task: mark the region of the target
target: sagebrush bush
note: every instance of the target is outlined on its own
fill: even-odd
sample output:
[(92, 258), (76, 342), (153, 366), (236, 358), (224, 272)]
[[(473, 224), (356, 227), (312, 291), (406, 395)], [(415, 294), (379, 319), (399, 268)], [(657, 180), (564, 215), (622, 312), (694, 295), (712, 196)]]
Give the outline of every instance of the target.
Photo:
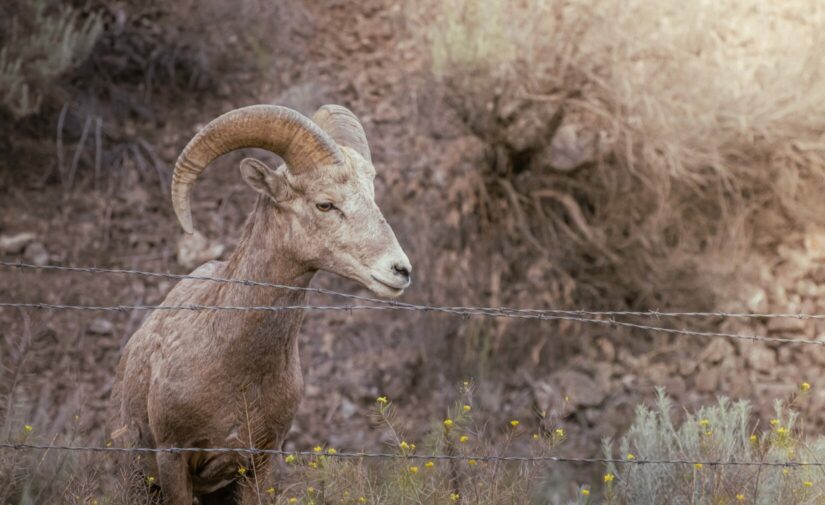
[[(738, 462), (765, 462), (785, 464), (822, 462), (818, 459), (825, 448), (825, 438), (806, 439), (797, 415), (787, 404), (777, 401), (775, 417), (762, 426), (753, 419), (748, 401), (732, 402), (726, 399), (687, 415), (679, 425), (674, 421), (673, 403), (660, 391), (657, 404), (652, 408), (641, 406), (637, 408), (635, 422), (617, 444), (605, 441), (605, 456), (622, 459), (635, 459)], [(820, 467), (722, 465), (694, 464), (624, 464), (608, 466), (609, 482), (604, 482), (605, 503), (628, 504), (656, 503), (693, 504), (749, 503), (756, 504), (804, 504), (821, 503), (825, 496), (825, 475)]]

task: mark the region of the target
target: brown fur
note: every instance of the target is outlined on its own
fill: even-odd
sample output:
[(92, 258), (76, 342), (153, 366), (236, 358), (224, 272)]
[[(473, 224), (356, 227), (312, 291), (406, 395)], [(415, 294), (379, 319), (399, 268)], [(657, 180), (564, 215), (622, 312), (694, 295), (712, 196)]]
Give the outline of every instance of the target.
[[(127, 343), (117, 371), (119, 421), (130, 436), (130, 443), (147, 447), (238, 447), (279, 448), (292, 422), (304, 390), (296, 336), (303, 320), (303, 310), (272, 312), (194, 311), (155, 311)], [(256, 160), (244, 160), (241, 169), (247, 183), (261, 193), (243, 231), (239, 245), (227, 262), (207, 262), (192, 273), (199, 275), (258, 280), (303, 287), (308, 286), (318, 270), (325, 269), (360, 282), (382, 296), (398, 296), (409, 283), (409, 276), (394, 271), (392, 267), (412, 268), (374, 201), (372, 165), (355, 151), (341, 147), (348, 161), (342, 167), (293, 175), (284, 167), (272, 171)], [(146, 473), (156, 477), (170, 505), (191, 505), (194, 499), (234, 484), (240, 467), (253, 468), (247, 455), (206, 453), (160, 453), (146, 463)], [(197, 304), (247, 306), (306, 304), (307, 292), (183, 280), (169, 294), (163, 304)], [(253, 486), (240, 486), (239, 503), (257, 503)], [(321, 212), (316, 204), (331, 201), (339, 210)], [(254, 463), (259, 475), (264, 475), (268, 459), (262, 458)]]

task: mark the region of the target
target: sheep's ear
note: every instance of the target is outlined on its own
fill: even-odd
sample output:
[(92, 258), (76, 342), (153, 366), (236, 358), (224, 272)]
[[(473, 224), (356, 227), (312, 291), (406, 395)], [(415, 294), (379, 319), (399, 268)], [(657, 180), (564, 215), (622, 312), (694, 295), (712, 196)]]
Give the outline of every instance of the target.
[(272, 198), (276, 202), (285, 200), (288, 194), (289, 188), (288, 183), (283, 173), (274, 170), (270, 168), (262, 162), (253, 158), (245, 158), (240, 165), (240, 171), (245, 182), (251, 187), (260, 193)]

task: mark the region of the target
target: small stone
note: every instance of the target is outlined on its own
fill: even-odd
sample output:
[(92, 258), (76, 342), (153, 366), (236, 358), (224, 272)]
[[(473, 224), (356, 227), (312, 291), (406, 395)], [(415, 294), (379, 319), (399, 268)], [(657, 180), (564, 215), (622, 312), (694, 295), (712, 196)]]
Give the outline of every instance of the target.
[(112, 323), (109, 320), (101, 318), (96, 318), (90, 325), (88, 331), (93, 334), (100, 335), (109, 335), (113, 333), (114, 327)]
[(607, 393), (599, 389), (593, 379), (583, 373), (571, 370), (560, 372), (554, 375), (553, 379), (561, 388), (570, 403), (580, 406), (591, 407), (600, 405), (606, 397)]
[(776, 355), (774, 351), (762, 345), (754, 343), (751, 347), (747, 357), (748, 364), (752, 369), (763, 372), (770, 371), (776, 364)]
[(0, 235), (0, 252), (11, 254), (19, 254), (30, 243), (36, 239), (36, 234), (29, 232), (24, 232), (12, 235)]
[(773, 318), (768, 321), (767, 326), (768, 332), (773, 334), (778, 333), (803, 333), (808, 325), (807, 321), (803, 319), (790, 317), (784, 317), (780, 318)]
[(32, 242), (25, 248), (24, 259), (29, 262), (38, 266), (43, 266), (49, 264), (49, 254), (45, 246), (40, 242)]
[(703, 370), (696, 374), (696, 388), (698, 391), (708, 393), (716, 391), (719, 381), (720, 372), (718, 367), (713, 367)]
[(820, 261), (825, 259), (825, 233), (818, 231), (814, 231), (805, 234), (803, 241), (807, 254), (811, 259)]
[(763, 313), (768, 311), (768, 297), (766, 291), (760, 287), (750, 286), (746, 288), (746, 301), (748, 309), (751, 313)]
[(178, 243), (177, 260), (183, 266), (190, 269), (212, 260), (219, 258), (224, 251), (225, 247), (223, 244), (213, 242), (211, 243), (200, 233), (196, 231), (192, 234), (186, 234), (182, 236)]
[(356, 404), (347, 398), (343, 397), (340, 404), (339, 411), (342, 418), (346, 420), (351, 418), (357, 413), (358, 409)]
[(713, 339), (711, 342), (700, 355), (699, 361), (713, 363), (718, 363), (728, 356), (734, 353), (734, 348), (728, 341), (721, 339)]

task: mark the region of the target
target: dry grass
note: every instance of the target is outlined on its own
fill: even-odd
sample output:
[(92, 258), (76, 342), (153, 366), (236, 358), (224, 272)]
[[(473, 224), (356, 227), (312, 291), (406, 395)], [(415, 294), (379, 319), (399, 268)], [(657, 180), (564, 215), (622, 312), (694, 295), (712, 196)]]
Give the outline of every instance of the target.
[[(500, 240), (491, 251), (517, 248), (503, 257), (547, 258), (555, 271), (544, 280), (548, 290), (571, 295), (556, 302), (585, 306), (695, 307), (697, 298), (712, 303), (713, 285), (732, 272), (750, 244), (778, 239), (789, 230), (823, 223), (821, 195), (825, 185), (825, 65), (823, 61), (825, 12), (816, 2), (805, 0), (775, 4), (755, 0), (742, 2), (526, 1), (520, 2), (457, 0), (449, 2), (425, 3), (411, 9), (431, 42), (433, 71), (445, 85), (442, 92), (471, 132), (487, 145), (474, 202), (464, 220), (480, 215), (497, 224)], [(511, 285), (533, 272), (525, 265), (512, 271)]]

